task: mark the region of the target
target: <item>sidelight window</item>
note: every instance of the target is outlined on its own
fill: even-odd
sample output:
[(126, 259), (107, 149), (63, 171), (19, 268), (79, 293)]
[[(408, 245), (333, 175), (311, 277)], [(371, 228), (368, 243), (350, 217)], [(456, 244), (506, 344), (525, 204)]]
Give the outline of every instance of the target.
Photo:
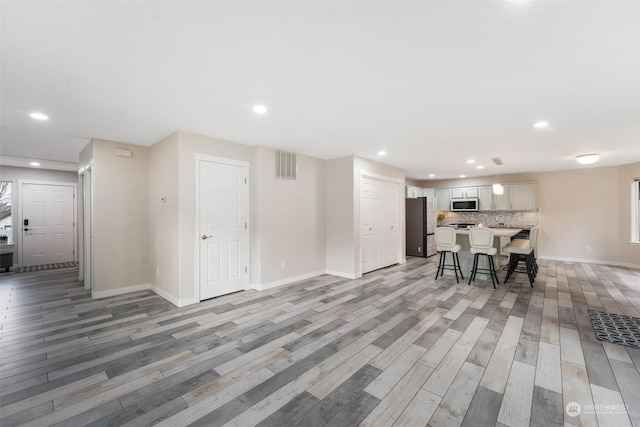
[[(12, 233), (12, 212), (11, 181), (0, 181), (0, 236), (6, 236), (8, 242), (13, 242)], [(0, 239), (4, 241), (6, 239)]]

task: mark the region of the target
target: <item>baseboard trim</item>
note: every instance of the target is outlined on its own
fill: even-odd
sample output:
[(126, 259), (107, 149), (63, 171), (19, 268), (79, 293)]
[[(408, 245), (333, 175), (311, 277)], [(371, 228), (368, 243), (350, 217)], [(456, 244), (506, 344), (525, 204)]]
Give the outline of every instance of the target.
[(351, 274), (330, 270), (326, 270), (324, 274), (345, 278), (353, 280), (357, 279), (362, 277), (362, 275), (355, 274)]
[(287, 278), (271, 282), (264, 284), (250, 284), (248, 288), (260, 291), (262, 291), (289, 284), (299, 281), (304, 280), (315, 277), (325, 274), (325, 271), (320, 271)]
[(104, 291), (92, 292), (92, 298), (97, 299), (110, 297), (145, 290), (149, 290), (176, 306), (181, 307), (197, 303), (200, 301), (195, 297), (179, 299), (166, 291), (157, 287), (157, 286), (150, 284), (141, 284), (132, 286), (115, 289)]
[(610, 260), (601, 260), (587, 259), (564, 257), (559, 257), (542, 255), (538, 255), (537, 258), (542, 259), (554, 261), (571, 262), (579, 263), (598, 264), (609, 265), (636, 269), (640, 269), (640, 264), (635, 264), (623, 262), (614, 261)]
[(148, 284), (143, 284), (135, 285), (114, 289), (103, 291), (92, 291), (91, 298), (97, 299), (115, 296), (124, 294), (134, 292), (145, 290), (153, 290), (151, 284), (147, 283)]

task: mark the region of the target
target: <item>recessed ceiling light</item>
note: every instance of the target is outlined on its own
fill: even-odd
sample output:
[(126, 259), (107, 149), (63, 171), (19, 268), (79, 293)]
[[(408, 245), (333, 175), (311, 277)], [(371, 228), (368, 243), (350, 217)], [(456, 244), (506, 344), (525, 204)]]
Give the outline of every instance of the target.
[(34, 112), (30, 114), (30, 117), (34, 119), (44, 121), (48, 120), (48, 116), (42, 113), (36, 112)]
[(387, 152), (383, 150), (379, 150), (377, 154), (380, 156), (383, 156), (387, 154)]
[(467, 160), (468, 165), (469, 164), (471, 164), (475, 163), (475, 160), (474, 159), (471, 159)]
[(429, 174), (429, 177), (435, 177), (435, 174), (431, 173), (433, 174)]
[(576, 158), (577, 162), (581, 164), (592, 164), (598, 161), (599, 159), (599, 154), (585, 154), (583, 155), (576, 156)]
[(460, 178), (465, 178), (466, 176), (467, 175), (464, 174), (460, 175)]
[(42, 165), (38, 162), (30, 162), (30, 165), (36, 167)]
[(258, 114), (264, 114), (268, 111), (267, 107), (266, 107), (262, 105), (257, 105), (253, 107), (253, 111)]
[(483, 165), (479, 165), (475, 167), (478, 169), (484, 169), (484, 166)]
[(545, 121), (541, 121), (534, 123), (533, 127), (536, 128), (546, 128), (549, 124), (549, 122)]

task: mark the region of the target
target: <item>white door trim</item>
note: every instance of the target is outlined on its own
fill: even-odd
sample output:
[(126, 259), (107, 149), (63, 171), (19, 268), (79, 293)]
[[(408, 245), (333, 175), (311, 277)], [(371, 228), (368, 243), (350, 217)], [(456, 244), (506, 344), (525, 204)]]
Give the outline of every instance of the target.
[(355, 229), (357, 233), (356, 241), (358, 242), (359, 251), (358, 252), (358, 262), (356, 274), (356, 277), (362, 277), (362, 247), (361, 243), (362, 239), (361, 226), (361, 211), (362, 207), (361, 192), (362, 182), (363, 178), (368, 178), (398, 184), (398, 195), (399, 199), (398, 208), (398, 223), (400, 227), (398, 231), (397, 250), (397, 258), (399, 263), (402, 264), (406, 262), (402, 257), (402, 237), (405, 232), (404, 229), (404, 221), (402, 215), (402, 205), (404, 202), (404, 180), (367, 171), (361, 170), (359, 179), (357, 200), (358, 206), (358, 214), (356, 218), (357, 223)]
[(78, 174), (82, 187), (77, 195), (78, 215), (77, 227), (78, 243), (79, 267), (79, 280), (84, 282), (84, 288), (91, 291), (93, 287), (93, 242), (92, 238), (93, 232), (93, 161), (92, 161), (78, 170)]
[(18, 247), (18, 260), (16, 263), (16, 267), (21, 267), (23, 263), (23, 252), (24, 248), (23, 241), (23, 204), (23, 185), (40, 185), (63, 186), (73, 187), (74, 196), (73, 209), (73, 243), (74, 261), (78, 261), (78, 246), (77, 239), (78, 235), (77, 218), (78, 209), (77, 202), (77, 196), (78, 184), (53, 181), (45, 181), (24, 179), (17, 181), (18, 185), (18, 228), (14, 231), (18, 231), (18, 236), (14, 235), (14, 239), (17, 237)]
[[(200, 232), (200, 161), (204, 161), (226, 165), (242, 167), (247, 169), (247, 185), (250, 186), (250, 162), (197, 153), (194, 155), (195, 165), (195, 179), (196, 183), (195, 194), (195, 220), (194, 241), (195, 243), (194, 272), (196, 280), (194, 280), (196, 301), (201, 301), (200, 294), (200, 247), (201, 249), (200, 240), (201, 239)], [(245, 255), (247, 270), (244, 280), (244, 284), (245, 290), (249, 289), (250, 277), (249, 271), (250, 261), (250, 235), (251, 231), (250, 214), (250, 192), (250, 187), (248, 187), (246, 205), (247, 229), (244, 238), (245, 248)]]

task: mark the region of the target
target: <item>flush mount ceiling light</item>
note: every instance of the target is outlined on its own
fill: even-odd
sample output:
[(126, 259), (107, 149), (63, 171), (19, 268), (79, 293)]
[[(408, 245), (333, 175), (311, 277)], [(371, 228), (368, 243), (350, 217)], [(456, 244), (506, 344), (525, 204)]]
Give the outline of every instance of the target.
[(549, 126), (549, 122), (545, 121), (541, 121), (534, 123), (533, 127), (536, 128), (540, 129), (541, 128), (545, 128)]
[(36, 167), (40, 166), (41, 164), (38, 162), (37, 162), (33, 161), (35, 162), (30, 162), (30, 165)]
[(429, 177), (435, 177), (435, 174), (431, 173), (433, 174), (429, 174)]
[(484, 169), (484, 166), (483, 165), (479, 165), (475, 167), (478, 169)]
[(467, 160), (468, 165), (469, 164), (471, 164), (475, 163), (475, 160), (474, 159), (471, 159)]
[(257, 105), (253, 107), (253, 111), (258, 114), (263, 114), (267, 113), (268, 110), (267, 107), (266, 107), (262, 105)]
[(576, 156), (576, 161), (581, 164), (592, 164), (598, 161), (599, 159), (599, 154), (586, 154), (582, 155)]
[(460, 175), (460, 178), (465, 178), (466, 176), (467, 175), (464, 174)]
[(387, 152), (383, 150), (379, 150), (377, 154), (380, 156), (383, 156), (387, 154)]
[(44, 121), (48, 120), (48, 116), (42, 113), (38, 112), (32, 112), (30, 115), (30, 117), (37, 120)]

